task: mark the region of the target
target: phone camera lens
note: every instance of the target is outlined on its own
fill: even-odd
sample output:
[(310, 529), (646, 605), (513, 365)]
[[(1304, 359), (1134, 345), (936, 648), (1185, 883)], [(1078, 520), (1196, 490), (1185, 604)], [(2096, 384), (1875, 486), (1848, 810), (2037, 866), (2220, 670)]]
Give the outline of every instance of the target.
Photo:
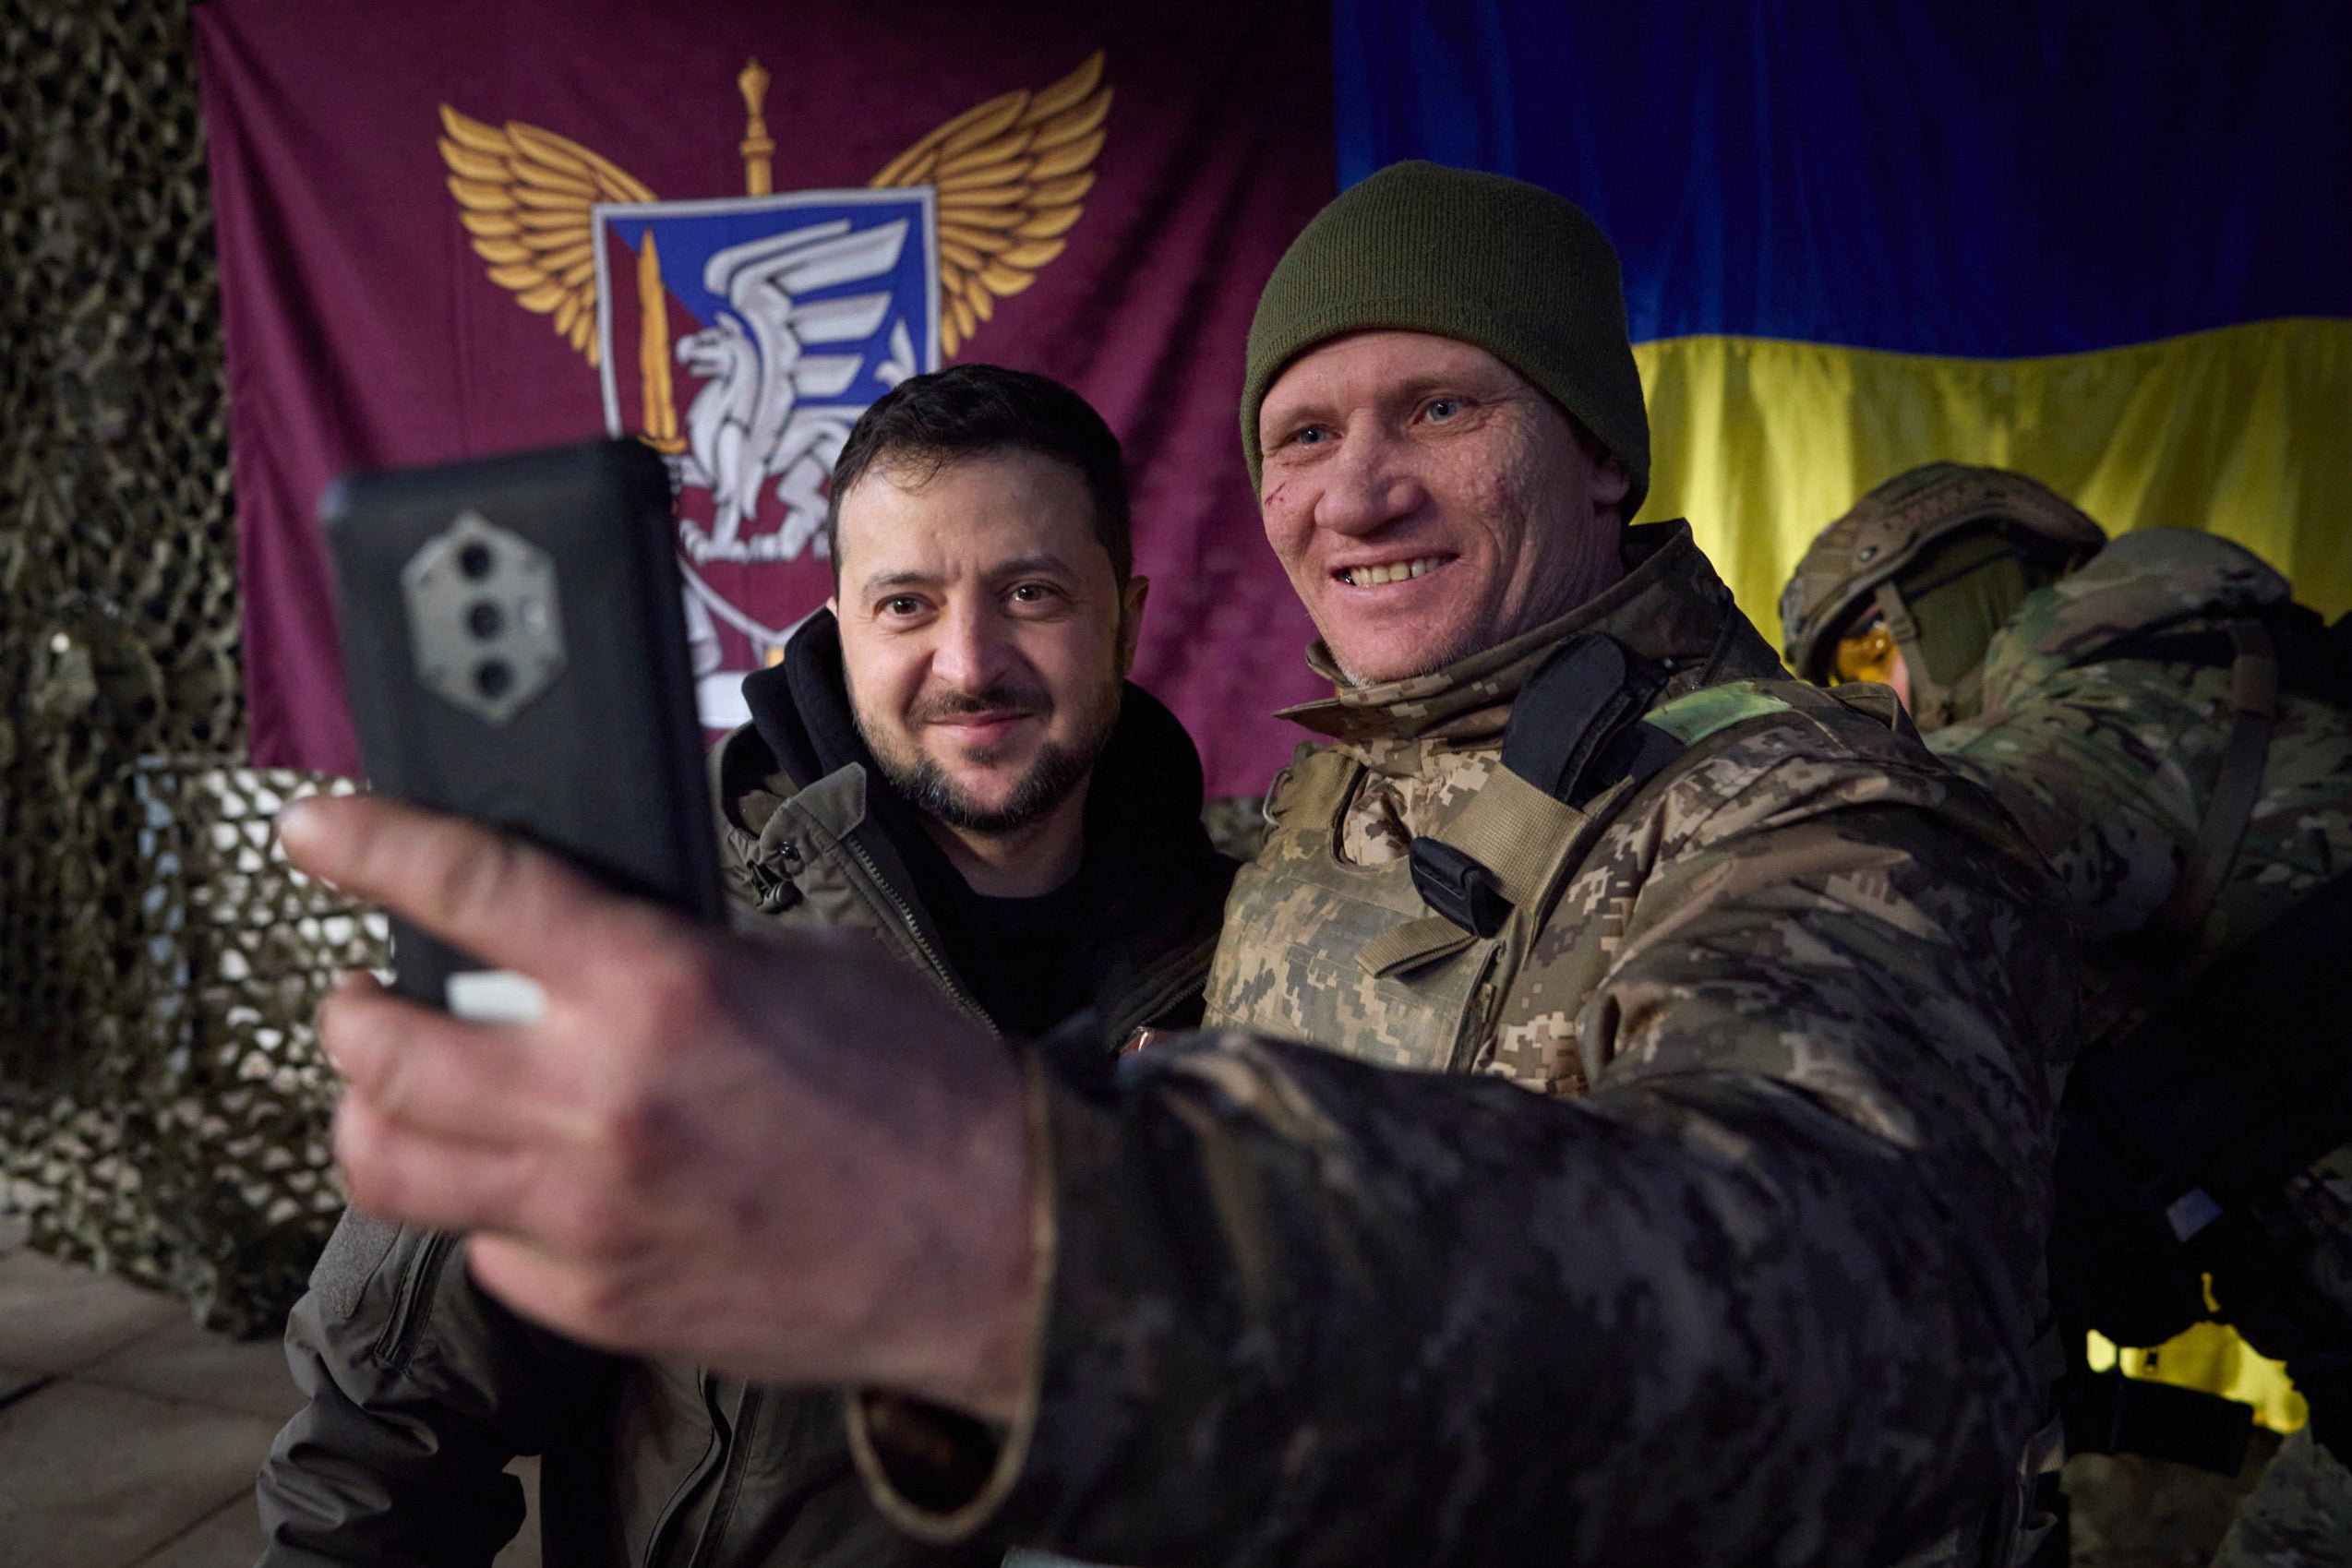
[(474, 677), (475, 687), (483, 697), (494, 700), (503, 695), (512, 686), (513, 676), (511, 669), (504, 661), (489, 660), (477, 666)]
[(488, 576), (494, 565), (494, 555), (488, 545), (478, 542), (466, 544), (459, 552), (458, 562), (461, 571), (467, 579), (478, 581)]
[(503, 616), (498, 604), (488, 600), (474, 603), (467, 611), (467, 625), (474, 636), (485, 640), (496, 638), (502, 629)]

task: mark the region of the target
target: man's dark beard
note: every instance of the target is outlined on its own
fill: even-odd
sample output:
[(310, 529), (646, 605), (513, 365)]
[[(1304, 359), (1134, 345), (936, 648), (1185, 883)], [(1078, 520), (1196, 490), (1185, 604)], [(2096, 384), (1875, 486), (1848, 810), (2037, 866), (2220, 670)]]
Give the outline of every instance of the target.
[(984, 836), (1004, 835), (1030, 823), (1060, 805), (1092, 770), (1097, 757), (1050, 745), (1042, 751), (999, 809), (980, 810), (958, 787), (937, 760), (925, 756), (912, 771), (903, 771), (878, 754), (876, 760), (888, 782), (917, 808), (954, 829)]
[[(991, 837), (1014, 832), (1042, 817), (1062, 803), (1087, 777), (1108, 743), (1119, 712), (1115, 699), (1098, 732), (1083, 736), (1076, 747), (1045, 746), (1000, 808), (981, 809), (963, 792), (936, 760), (919, 754), (910, 767), (877, 744), (860, 722), (858, 725), (884, 779), (917, 809), (958, 831)], [(1035, 712), (1037, 704), (1023, 692), (993, 688), (971, 697), (953, 699), (924, 718), (954, 716), (958, 713), (1010, 711)]]

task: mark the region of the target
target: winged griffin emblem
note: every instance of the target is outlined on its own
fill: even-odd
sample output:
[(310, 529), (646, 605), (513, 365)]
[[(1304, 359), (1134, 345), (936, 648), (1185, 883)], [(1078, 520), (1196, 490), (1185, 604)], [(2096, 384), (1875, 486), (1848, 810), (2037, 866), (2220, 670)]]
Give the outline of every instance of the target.
[(732, 718), (741, 673), (773, 658), (796, 622), (830, 589), (822, 528), (828, 474), (858, 414), (893, 384), (954, 356), (1063, 251), (1093, 183), (1111, 96), (1099, 51), (1052, 86), (990, 98), (929, 132), (856, 190), (774, 191), (772, 140), (762, 116), (769, 75), (754, 59), (737, 78), (747, 113), (744, 197), (666, 202), (609, 159), (556, 132), (516, 121), (494, 126), (441, 104), (439, 147), (460, 221), (493, 282), (549, 324), (601, 377), (608, 430), (634, 434), (668, 456), (680, 496), (679, 539), (708, 723)]

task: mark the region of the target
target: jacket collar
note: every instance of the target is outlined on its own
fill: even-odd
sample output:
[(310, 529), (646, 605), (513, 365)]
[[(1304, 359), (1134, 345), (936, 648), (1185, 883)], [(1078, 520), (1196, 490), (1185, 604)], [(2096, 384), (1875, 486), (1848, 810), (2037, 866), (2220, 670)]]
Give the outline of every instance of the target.
[(1732, 594), (1695, 541), (1686, 521), (1627, 527), (1621, 554), (1627, 571), (1615, 584), (1564, 616), (1434, 672), (1364, 687), (1348, 687), (1322, 641), (1309, 649), (1309, 664), (1335, 684), (1335, 696), (1286, 709), (1280, 714), (1311, 730), (1347, 743), (1434, 739), (1473, 743), (1501, 735), (1518, 688), (1558, 644), (1575, 635), (1604, 631), (1635, 653), (1671, 672), (1662, 700), (1723, 679), (1782, 676), (1779, 658), (1733, 603)]

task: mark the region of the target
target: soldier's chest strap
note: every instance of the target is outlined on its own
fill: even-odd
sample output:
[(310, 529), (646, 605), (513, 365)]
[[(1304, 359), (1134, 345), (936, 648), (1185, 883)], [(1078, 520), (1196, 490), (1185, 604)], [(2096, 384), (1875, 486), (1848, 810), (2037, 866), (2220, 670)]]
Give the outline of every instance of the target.
[(2197, 937), (2238, 851), (2259, 796), (2277, 711), (2280, 664), (2274, 638), (2262, 619), (2247, 617), (2229, 622), (2232, 727), (2202, 820), (2169, 896), (2150, 923), (2149, 932), (2160, 946), (2186, 945)]
[(1514, 701), (1496, 772), (1443, 831), (1415, 837), (1409, 852), (1412, 876), (1422, 899), (1443, 920), (1477, 938), (1492, 938), (1512, 915), (1554, 885), (1568, 856), (1638, 787), (1684, 751), (1685, 740), (1642, 717), (1665, 683), (1666, 672), (1596, 632), (1566, 643), (1532, 674)]
[[(2278, 691), (2343, 708), (2352, 708), (2352, 614), (2341, 617), (2331, 627), (2308, 606), (2292, 604), (2267, 607), (2253, 616), (2271, 633)], [(2090, 647), (2069, 660), (2069, 667), (2118, 661), (2180, 663), (2205, 668), (2233, 668), (2246, 654), (2227, 624), (2183, 630), (2169, 627), (2139, 632)]]
[(2319, 655), (2332, 637), (2341, 648), (2352, 649), (2352, 635), (2320, 631), (2316, 614), (2291, 604), (2264, 615), (2241, 616), (2215, 628), (2143, 632), (2096, 646), (2071, 661), (2073, 666), (2118, 661), (2143, 661), (2229, 670), (2231, 729), (2214, 776), (2207, 805), (2167, 899), (2142, 929), (2115, 946), (2114, 954), (2154, 968), (2174, 965), (2194, 943), (2238, 855), (2260, 792), (2282, 692), (2333, 699), (2328, 684), (2346, 678)]

